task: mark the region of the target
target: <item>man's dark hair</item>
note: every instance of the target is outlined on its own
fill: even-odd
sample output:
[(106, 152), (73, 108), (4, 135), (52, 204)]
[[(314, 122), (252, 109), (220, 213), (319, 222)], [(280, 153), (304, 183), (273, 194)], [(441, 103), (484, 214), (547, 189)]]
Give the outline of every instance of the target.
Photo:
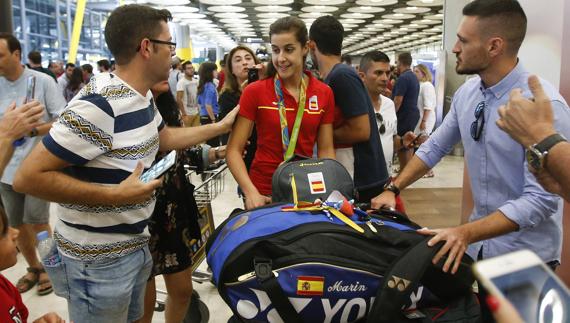
[(189, 60), (187, 60), (185, 61), (181, 64), (182, 70), (185, 70), (187, 65), (191, 64), (190, 65), (193, 63)]
[(341, 62), (343, 62), (349, 65), (352, 65), (352, 58), (349, 54), (345, 54), (341, 56)]
[(489, 36), (499, 35), (506, 40), (507, 46), (507, 51), (511, 54), (516, 54), (525, 38), (527, 26), (527, 18), (519, 2), (515, 0), (475, 0), (466, 5), (463, 9), (463, 16), (475, 16), (484, 24), (479, 27), (482, 35)]
[(318, 49), (323, 55), (333, 55), (340, 56), (341, 53), (344, 31), (342, 24), (335, 18), (332, 16), (328, 15), (326, 16), (322, 16), (316, 19), (311, 26), (309, 34), (309, 38), (315, 42)]
[(94, 73), (93, 72), (93, 66), (90, 64), (85, 64), (81, 66), (81, 69), (86, 72), (90, 74)]
[(288, 32), (293, 32), (297, 41), (302, 45), (300, 46), (305, 46), (308, 40), (306, 24), (300, 19), (292, 16), (282, 18), (278, 19), (270, 25), (270, 31), (269, 33), (270, 37), (275, 34), (287, 33)]
[(404, 66), (409, 67), (412, 65), (412, 57), (410, 52), (403, 52), (399, 54), (398, 55), (398, 63)]
[(105, 28), (105, 38), (108, 48), (115, 58), (117, 64), (122, 65), (127, 63), (136, 55), (138, 46), (144, 38), (156, 38), (161, 31), (160, 22), (167, 22), (172, 19), (171, 13), (165, 9), (160, 10), (142, 5), (133, 4), (129, 5), (124, 5), (117, 8), (112, 12), (107, 21)]
[(42, 58), (41, 53), (38, 51), (32, 51), (28, 53), (28, 60), (34, 64), (41, 64)]
[(109, 71), (111, 67), (111, 63), (107, 59), (103, 59), (96, 62), (99, 67), (102, 67), (106, 70), (104, 71)]
[(21, 53), (22, 51), (20, 42), (13, 34), (5, 32), (0, 32), (0, 39), (4, 39), (7, 43), (8, 47), (8, 50), (12, 53), (17, 50), (21, 51), (20, 52), (20, 56), (21, 58)]
[(359, 71), (364, 72), (364, 73), (369, 69), (372, 62), (375, 62), (390, 63), (390, 59), (389, 58), (384, 52), (378, 51), (374, 51), (366, 53), (362, 58), (361, 58), (359, 67)]
[(73, 63), (66, 63), (65, 68), (66, 69), (70, 67), (71, 67), (75, 68), (75, 64)]

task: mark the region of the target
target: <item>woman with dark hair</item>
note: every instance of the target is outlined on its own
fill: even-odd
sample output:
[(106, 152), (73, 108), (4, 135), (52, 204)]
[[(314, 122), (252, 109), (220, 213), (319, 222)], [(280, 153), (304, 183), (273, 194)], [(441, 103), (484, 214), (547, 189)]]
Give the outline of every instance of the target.
[(69, 102), (81, 89), (84, 85), (83, 80), (83, 73), (81, 68), (79, 67), (75, 67), (77, 68), (74, 68), (70, 79), (67, 85), (64, 90), (64, 96), (66, 101)]
[[(192, 252), (193, 241), (200, 241), (202, 237), (198, 221), (200, 215), (193, 195), (194, 187), (186, 178), (185, 164), (197, 166), (204, 168), (211, 162), (225, 157), (225, 147), (213, 149), (206, 145), (190, 149), (178, 151), (175, 165), (163, 175), (163, 185), (156, 190), (156, 205), (148, 225), (150, 234), (149, 249), (153, 259), (152, 274), (147, 284), (145, 298), (145, 310), (142, 322), (151, 322), (156, 298), (155, 275), (163, 275), (168, 293), (165, 312), (166, 322), (182, 322), (186, 314), (192, 294)], [(167, 126), (176, 127), (182, 127), (182, 121), (176, 100), (169, 89), (169, 82), (165, 81), (155, 85), (151, 89), (158, 109)], [(160, 160), (169, 153), (163, 151), (157, 155), (155, 162)]]
[[(219, 111), (218, 100), (216, 86), (213, 81), (217, 73), (217, 65), (211, 62), (205, 62), (200, 65), (198, 75), (199, 73), (199, 80), (197, 94), (197, 100), (200, 107), (200, 123), (203, 125), (217, 122)], [(208, 145), (215, 147), (220, 146), (219, 137), (215, 137), (207, 141)]]
[[(248, 73), (251, 68), (257, 68), (260, 63), (258, 59), (250, 48), (242, 45), (239, 45), (231, 50), (227, 56), (227, 61), (225, 65), (225, 73), (226, 77), (224, 85), (218, 101), (220, 108), (220, 119), (238, 105), (244, 87), (247, 86), (248, 77)], [(248, 172), (252, 162), (256, 148), (257, 136), (256, 131), (254, 126), (247, 146), (244, 161)], [(221, 140), (223, 145), (227, 144), (229, 134), (221, 135)], [(261, 72), (260, 68), (257, 72)]]
[[(271, 202), (271, 178), (279, 164), (290, 159), (293, 155), (312, 156), (315, 143), (317, 147), (318, 157), (334, 158), (333, 138), (334, 98), (331, 89), (304, 70), (305, 62), (308, 51), (308, 38), (307, 29), (303, 21), (294, 17), (287, 17), (276, 20), (270, 27), (270, 38), (272, 50), (272, 62), (276, 72), (270, 74), (268, 78), (253, 83), (245, 88), (240, 99), (240, 110), (229, 139), (227, 157), (228, 166), (245, 195), (246, 208), (251, 209)], [(254, 124), (258, 134), (257, 149), (249, 174), (242, 158), (243, 151)]]

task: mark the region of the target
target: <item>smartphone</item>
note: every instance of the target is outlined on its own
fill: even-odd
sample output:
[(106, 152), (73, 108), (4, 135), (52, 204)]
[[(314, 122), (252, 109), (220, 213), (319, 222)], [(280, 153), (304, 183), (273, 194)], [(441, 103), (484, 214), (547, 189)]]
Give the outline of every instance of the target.
[(257, 68), (249, 68), (248, 71), (248, 84), (250, 84), (258, 80), (259, 80), (259, 69)]
[(498, 297), (503, 297), (510, 301), (520, 314), (525, 322), (563, 323), (570, 322), (570, 292), (567, 288), (554, 273), (536, 254), (528, 250), (519, 251), (481, 261), (474, 264), (474, 271), (480, 283), (486, 288), (489, 293)]
[(140, 180), (146, 184), (152, 180), (156, 179), (162, 175), (175, 164), (176, 158), (176, 152), (177, 151), (173, 150), (161, 160), (155, 164), (149, 169), (142, 174), (141, 173)]
[(36, 77), (34, 76), (29, 76), (27, 79), (26, 95), (24, 103), (27, 103), (33, 100), (35, 95), (36, 79)]

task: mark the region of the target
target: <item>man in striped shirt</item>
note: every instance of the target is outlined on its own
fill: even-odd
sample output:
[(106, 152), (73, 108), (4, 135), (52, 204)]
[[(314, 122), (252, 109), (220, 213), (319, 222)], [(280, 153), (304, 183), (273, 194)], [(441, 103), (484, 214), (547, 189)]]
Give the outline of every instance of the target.
[(71, 322), (130, 322), (141, 318), (143, 311), (144, 288), (150, 272), (152, 262), (147, 246), (149, 234), (146, 225), (154, 207), (154, 190), (162, 184), (159, 178), (144, 184), (139, 178), (143, 170), (150, 167), (158, 150), (170, 150), (186, 148), (229, 131), (235, 117), (236, 110), (219, 123), (193, 128), (167, 128), (153, 102), (150, 86), (168, 79), (171, 57), (175, 48), (167, 23), (172, 18), (168, 10), (158, 10), (139, 5), (126, 5), (115, 9), (108, 19), (105, 31), (106, 42), (118, 65), (114, 73), (103, 73), (93, 78), (69, 104), (49, 133), (24, 162), (17, 175), (14, 184), (16, 190), (56, 202), (59, 220), (56, 225), (54, 236), (62, 260), (46, 268), (52, 280), (57, 295), (67, 298)]

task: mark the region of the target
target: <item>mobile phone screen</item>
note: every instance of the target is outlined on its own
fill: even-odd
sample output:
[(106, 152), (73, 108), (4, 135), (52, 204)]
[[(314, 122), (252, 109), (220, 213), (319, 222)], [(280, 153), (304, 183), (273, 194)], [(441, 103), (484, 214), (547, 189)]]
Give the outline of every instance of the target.
[(525, 322), (563, 323), (570, 322), (570, 296), (567, 290), (552, 276), (555, 275), (543, 266), (537, 265), (507, 274), (492, 278), (491, 281), (513, 305), (519, 312)]
[(170, 153), (146, 171), (140, 176), (140, 180), (146, 183), (159, 177), (167, 171), (171, 167), (175, 164), (176, 158), (176, 151), (171, 151)]
[(24, 103), (28, 103), (28, 102), (32, 101), (35, 95), (35, 90), (36, 80), (35, 76), (29, 76), (27, 80), (26, 97)]

